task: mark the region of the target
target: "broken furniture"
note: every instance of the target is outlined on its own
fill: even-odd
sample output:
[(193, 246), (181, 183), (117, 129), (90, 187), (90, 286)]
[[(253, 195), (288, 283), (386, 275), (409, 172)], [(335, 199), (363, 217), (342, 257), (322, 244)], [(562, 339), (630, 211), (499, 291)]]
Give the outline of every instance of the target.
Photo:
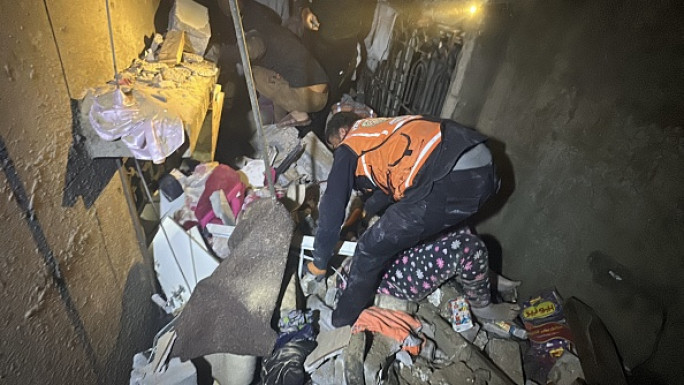
[[(126, 84), (125, 88), (139, 99), (144, 98), (150, 107), (141, 108), (157, 108), (169, 115), (180, 119), (184, 130), (181, 136), (186, 135), (189, 140), (189, 151), (191, 155), (200, 151), (209, 153), (208, 158), (213, 156), (218, 136), (218, 119), (222, 106), (221, 87), (216, 85), (218, 70), (214, 64), (207, 61), (199, 63), (182, 61), (180, 66), (170, 67), (163, 63), (152, 63), (137, 59), (131, 67), (123, 71), (117, 82)], [(106, 141), (96, 132), (98, 121), (91, 113), (94, 106), (99, 106), (100, 116), (112, 115), (115, 110), (114, 106), (102, 106), (98, 102), (107, 95), (118, 91), (115, 85), (109, 84), (91, 90), (81, 102), (80, 133), (85, 139), (85, 147), (92, 158), (111, 157), (135, 157), (133, 153), (123, 141)], [(143, 145), (149, 145), (150, 136), (162, 143), (168, 139), (160, 136), (161, 130), (146, 134), (147, 138), (142, 139)], [(201, 136), (209, 136), (208, 144), (207, 148), (197, 148)], [(210, 107), (213, 114), (210, 119), (210, 125), (203, 125)], [(112, 120), (113, 124), (124, 125), (128, 122)], [(138, 119), (139, 113), (126, 116)], [(202, 131), (210, 130), (205, 135)], [(147, 160), (158, 160), (147, 157)], [(132, 103), (137, 103), (134, 97)]]
[(114, 157), (130, 157), (162, 163), (166, 157), (179, 148), (187, 136), (189, 143), (188, 154), (201, 161), (213, 160), (216, 145), (224, 95), (221, 91), (221, 86), (217, 84), (219, 70), (213, 62), (203, 59), (211, 33), (207, 8), (191, 0), (176, 0), (169, 16), (169, 29), (164, 40), (160, 34), (155, 35), (143, 58), (134, 60), (131, 66), (115, 75), (115, 79), (107, 84), (90, 90), (81, 103), (79, 133), (85, 140), (85, 147), (91, 158)]

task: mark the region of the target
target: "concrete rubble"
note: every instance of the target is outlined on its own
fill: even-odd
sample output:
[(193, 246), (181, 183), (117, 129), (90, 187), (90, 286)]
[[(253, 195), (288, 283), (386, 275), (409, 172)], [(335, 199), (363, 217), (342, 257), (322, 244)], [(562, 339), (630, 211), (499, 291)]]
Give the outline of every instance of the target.
[[(194, 177), (171, 173), (183, 185), (182, 194), (160, 195), (161, 229), (154, 241), (154, 254), (163, 295), (157, 295), (156, 302), (175, 317), (172, 327), (174, 338), (161, 366), (152, 355), (140, 353), (131, 376), (146, 385), (169, 373), (179, 373), (175, 383), (190, 383), (198, 376), (188, 364), (190, 358), (204, 356), (210, 364), (213, 378), (230, 377), (230, 383), (249, 384), (253, 377), (248, 370), (238, 376), (231, 367), (253, 368), (261, 358), (264, 384), (277, 383), (284, 373), (318, 384), (426, 384), (431, 385), (464, 384), (503, 385), (524, 384), (540, 374), (559, 384), (570, 384), (584, 376), (580, 360), (568, 345), (561, 359), (529, 354), (532, 342), (490, 328), (489, 322), (473, 322), (472, 328), (459, 332), (454, 330), (449, 302), (464, 294), (459, 282), (449, 281), (425, 299), (415, 303), (378, 293), (374, 302), (375, 307), (401, 313), (416, 320), (420, 326), (412, 337), (420, 340), (419, 352), (409, 352), (393, 337), (377, 332), (332, 327), (331, 320), (338, 292), (337, 280), (345, 277), (336, 271), (326, 280), (303, 280), (301, 268), (313, 247), (311, 234), (315, 228), (315, 218), (307, 213), (313, 224), (308, 227), (295, 224), (304, 208), (318, 205), (310, 190), (316, 183), (300, 184), (316, 173), (327, 171), (325, 159), (332, 161), (330, 152), (315, 150), (321, 141), (297, 137), (293, 128), (267, 126), (273, 137), (268, 145), (273, 165), (283, 161), (298, 144), (304, 143), (305, 150), (286, 169), (293, 179), (283, 175), (275, 189), (288, 209), (271, 210), (272, 203), (262, 183), (250, 182), (245, 195), (245, 203), (239, 215), (207, 224), (204, 234), (195, 227), (184, 231), (185, 223), (194, 223), (187, 206), (201, 195), (214, 165), (197, 165)], [(259, 158), (243, 165), (244, 180), (262, 181), (265, 169)], [(352, 256), (357, 245), (353, 242), (344, 242), (338, 252), (340, 256)], [(550, 306), (531, 301), (524, 302), (524, 310), (547, 311)], [(562, 322), (562, 307), (559, 301), (553, 311), (553, 322)], [(541, 361), (527, 374), (530, 358)], [(539, 340), (537, 325), (531, 325), (534, 337)], [(303, 346), (314, 341), (318, 344), (305, 351)], [(279, 329), (271, 329), (277, 313)], [(268, 265), (252, 263), (255, 257)], [(224, 205), (213, 210), (226, 211), (228, 206)], [(290, 257), (290, 267), (286, 270), (287, 253)], [(235, 220), (237, 227), (224, 223)], [(312, 317), (302, 315), (304, 311), (311, 313)], [(506, 296), (514, 302), (516, 296)], [(223, 256), (215, 258), (220, 250)]]
[(184, 31), (188, 44), (191, 48), (191, 51), (199, 55), (204, 55), (211, 37), (211, 30), (209, 20), (209, 14), (207, 8), (191, 0), (176, 0), (170, 12), (168, 29), (171, 31)]
[[(302, 280), (302, 264), (311, 259), (318, 201), (334, 159), (330, 151), (312, 132), (300, 139), (297, 128), (269, 125), (263, 128), (269, 141), (263, 146), (255, 140), (254, 147), (268, 153), (269, 167), (279, 172), (275, 190), (282, 204), (273, 202), (264, 181), (266, 169), (261, 156), (246, 160), (237, 170), (245, 184), (242, 208), (233, 214), (224, 189), (211, 192), (215, 221), (199, 226), (193, 211), (216, 164), (199, 164), (189, 176), (176, 171), (170, 174), (181, 186), (181, 194), (160, 195), (161, 227), (152, 246), (163, 295), (156, 295), (156, 302), (175, 318), (168, 326), (170, 331), (159, 338), (151, 350), (137, 355), (131, 378), (137, 384), (149, 384), (161, 379), (170, 383), (194, 383), (198, 377), (197, 368), (188, 364), (190, 359), (204, 357), (210, 364), (212, 375), (219, 383), (250, 384), (255, 380), (252, 373), (260, 358), (262, 384), (274, 384), (289, 376), (316, 384), (426, 384), (431, 385), (464, 384), (501, 385), (524, 384), (531, 379), (525, 362), (531, 343), (524, 334), (493, 332), (488, 322), (473, 322), (471, 329), (455, 332), (450, 302), (464, 294), (460, 284), (452, 279), (425, 299), (414, 303), (378, 293), (373, 304), (381, 314), (397, 312), (417, 323), (407, 336), (396, 337), (396, 328), (367, 329), (360, 321), (353, 327), (333, 328), (331, 320), (338, 292), (337, 280), (345, 277), (336, 270), (327, 280)], [(569, 345), (562, 345), (560, 359), (542, 356), (539, 371), (558, 384), (569, 384), (584, 377), (580, 360)], [(343, 242), (337, 256), (352, 256), (357, 245), (353, 242)], [(549, 306), (531, 301), (526, 310), (546, 311)], [(499, 292), (499, 297), (515, 302), (516, 294)], [(553, 314), (560, 317), (562, 308), (558, 302)], [(163, 350), (163, 357), (149, 353)], [(244, 368), (240, 374), (231, 368)], [(167, 380), (173, 372), (176, 378)]]

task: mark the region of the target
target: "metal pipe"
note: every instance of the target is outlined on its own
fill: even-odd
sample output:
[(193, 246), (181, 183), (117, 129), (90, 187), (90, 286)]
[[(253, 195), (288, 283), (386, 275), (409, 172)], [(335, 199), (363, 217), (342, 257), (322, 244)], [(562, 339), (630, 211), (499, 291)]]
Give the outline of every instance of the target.
[(268, 158), (268, 144), (265, 137), (262, 124), (250, 61), (247, 51), (245, 36), (237, 0), (229, 0), (230, 9), (236, 34), (236, 38), (239, 49), (250, 99), (254, 121), (257, 129), (257, 134), (261, 139), (263, 148), (262, 155), (265, 167), (266, 180), (273, 200), (276, 199), (273, 176), (270, 171), (271, 167)]
[(120, 87), (119, 82), (119, 75), (116, 62), (116, 57), (113, 37), (110, 8), (109, 5), (109, 0), (105, 0), (106, 11), (108, 30), (111, 49), (113, 64), (114, 73), (114, 77), (117, 90)]

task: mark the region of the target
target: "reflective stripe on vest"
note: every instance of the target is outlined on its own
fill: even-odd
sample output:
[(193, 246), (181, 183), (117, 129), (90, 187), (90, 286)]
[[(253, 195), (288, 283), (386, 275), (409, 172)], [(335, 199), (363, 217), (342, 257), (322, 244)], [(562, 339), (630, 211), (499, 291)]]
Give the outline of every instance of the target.
[(377, 187), (397, 200), (403, 198), (406, 189), (411, 187), (416, 175), (432, 152), (441, 141), (441, 123), (422, 120), (419, 115), (390, 118), (379, 118), (358, 120), (341, 143), (348, 146), (358, 157), (356, 176), (365, 176)]

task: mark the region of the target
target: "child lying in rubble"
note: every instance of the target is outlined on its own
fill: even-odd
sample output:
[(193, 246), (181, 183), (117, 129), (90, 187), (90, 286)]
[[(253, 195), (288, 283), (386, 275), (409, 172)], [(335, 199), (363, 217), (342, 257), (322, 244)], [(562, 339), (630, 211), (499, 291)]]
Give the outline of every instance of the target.
[[(421, 243), (400, 253), (384, 274), (377, 293), (411, 301), (421, 301), (448, 280), (455, 279), (463, 288), (473, 314), (481, 320), (511, 320), (517, 316), (519, 309), (517, 305), (509, 303), (493, 304), (491, 298), (488, 252), (482, 240), (467, 227), (463, 227), (440, 236), (434, 240)], [(502, 292), (514, 290), (520, 283), (498, 276), (497, 281), (497, 291)], [(351, 263), (351, 257), (343, 267), (344, 275), (348, 274)], [(338, 289), (345, 290), (344, 280), (338, 280)]]

